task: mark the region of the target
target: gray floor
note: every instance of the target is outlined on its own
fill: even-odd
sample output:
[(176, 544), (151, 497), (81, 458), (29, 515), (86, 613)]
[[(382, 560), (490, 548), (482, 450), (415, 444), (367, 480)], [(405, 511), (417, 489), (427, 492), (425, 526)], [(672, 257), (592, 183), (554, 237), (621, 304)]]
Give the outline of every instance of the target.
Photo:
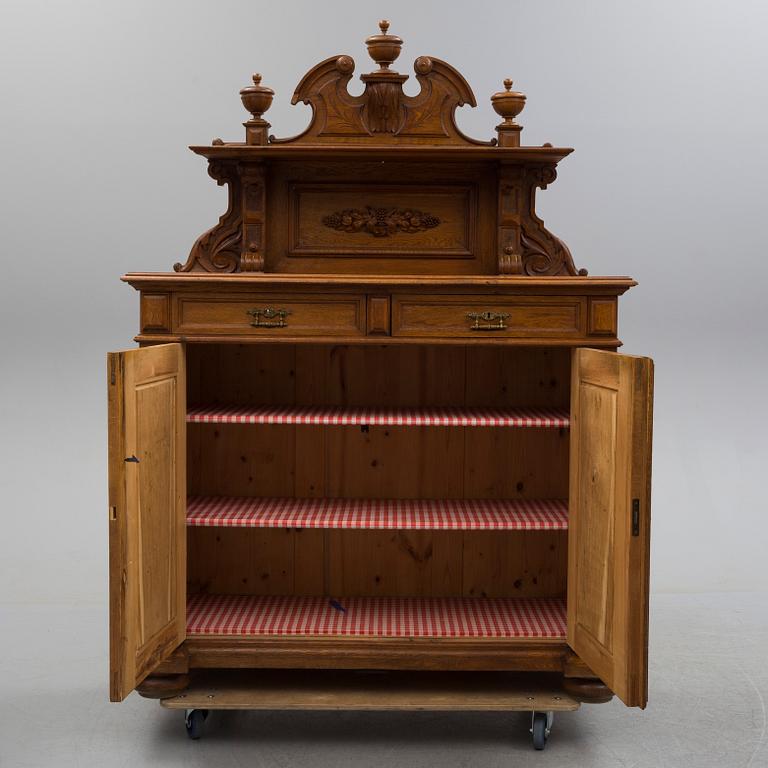
[(768, 696), (768, 594), (656, 596), (652, 607), (651, 702), (646, 712), (628, 710), (618, 703), (582, 707), (578, 712), (559, 715), (547, 750), (538, 754), (531, 749), (524, 715), (441, 713), (213, 713), (201, 742), (187, 740), (180, 713), (163, 710), (158, 704), (133, 695), (121, 706), (106, 702), (106, 619), (102, 609), (0, 606), (0, 767), (7, 768), (54, 766), (214, 766), (218, 768), (272, 766), (356, 766), (441, 766), (546, 766), (604, 768), (768, 768), (765, 701)]

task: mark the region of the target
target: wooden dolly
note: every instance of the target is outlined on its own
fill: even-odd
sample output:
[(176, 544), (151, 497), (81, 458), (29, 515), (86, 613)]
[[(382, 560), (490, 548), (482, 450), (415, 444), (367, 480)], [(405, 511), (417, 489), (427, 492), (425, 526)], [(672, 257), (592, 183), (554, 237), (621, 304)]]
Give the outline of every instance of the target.
[(476, 673), (333, 671), (261, 671), (244, 670), (200, 673), (183, 693), (160, 701), (165, 708), (185, 710), (186, 731), (191, 739), (199, 739), (209, 710), (340, 710), (385, 711), (411, 710), (422, 711), (531, 711), (531, 739), (536, 750), (543, 749), (549, 736), (555, 711), (575, 711), (581, 704), (558, 687), (560, 676), (530, 676), (507, 673)]

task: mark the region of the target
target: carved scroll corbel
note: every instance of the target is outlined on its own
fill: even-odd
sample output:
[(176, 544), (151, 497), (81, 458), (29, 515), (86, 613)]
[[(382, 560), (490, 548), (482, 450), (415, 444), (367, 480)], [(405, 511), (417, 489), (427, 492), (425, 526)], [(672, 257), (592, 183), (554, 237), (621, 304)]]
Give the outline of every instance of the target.
[(195, 242), (185, 263), (174, 263), (174, 271), (179, 272), (199, 271), (228, 273), (237, 271), (239, 266), (242, 236), (241, 199), (241, 187), (236, 164), (210, 160), (207, 173), (221, 186), (226, 184), (228, 188), (228, 206), (226, 211), (220, 218), (218, 224), (201, 235)]
[(587, 275), (587, 270), (577, 270), (570, 251), (563, 241), (545, 228), (543, 220), (536, 215), (535, 208), (536, 187), (544, 189), (556, 179), (556, 169), (551, 166), (527, 169), (524, 185), (528, 199), (526, 207), (521, 218), (520, 242), (522, 273), (533, 276), (579, 275)]

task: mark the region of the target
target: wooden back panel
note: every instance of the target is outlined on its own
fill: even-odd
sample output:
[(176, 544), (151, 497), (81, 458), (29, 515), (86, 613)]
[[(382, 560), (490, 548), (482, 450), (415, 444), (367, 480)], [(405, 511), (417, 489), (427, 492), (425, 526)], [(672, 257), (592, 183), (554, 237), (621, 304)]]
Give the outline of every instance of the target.
[[(568, 433), (564, 430), (537, 429), (340, 427), (223, 425), (189, 425), (189, 493), (195, 495), (403, 498), (567, 498), (568, 489)], [(563, 596), (565, 592), (567, 535), (563, 532), (299, 531), (197, 529), (189, 529), (189, 577), (191, 590), (263, 594)], [(446, 346), (264, 345), (188, 345), (190, 401), (248, 404), (373, 405), (414, 406), (427, 405), (568, 406), (570, 381), (570, 350), (554, 348)]]

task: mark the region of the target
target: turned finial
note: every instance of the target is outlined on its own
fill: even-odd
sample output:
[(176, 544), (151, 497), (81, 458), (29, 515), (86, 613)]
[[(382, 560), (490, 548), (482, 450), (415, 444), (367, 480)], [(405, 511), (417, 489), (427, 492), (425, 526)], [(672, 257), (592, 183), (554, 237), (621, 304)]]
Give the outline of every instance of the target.
[(246, 131), (246, 140), (248, 144), (267, 144), (267, 130), (270, 124), (261, 116), (270, 108), (275, 93), (271, 88), (261, 85), (262, 76), (259, 72), (252, 75), (253, 84), (240, 90), (241, 99), (245, 109), (251, 113), (252, 118), (245, 123)]
[(399, 36), (387, 34), (391, 23), (388, 20), (384, 19), (379, 21), (380, 34), (368, 37), (365, 42), (370, 56), (380, 66), (380, 71), (384, 71), (388, 70), (390, 65), (396, 60), (400, 53), (403, 41)]
[(513, 83), (513, 79), (507, 78), (503, 82), (505, 90), (492, 94), (491, 99), (493, 108), (505, 121), (496, 127), (499, 136), (499, 146), (520, 146), (520, 133), (523, 127), (516, 123), (515, 118), (523, 109), (527, 98), (523, 93), (511, 90)]

